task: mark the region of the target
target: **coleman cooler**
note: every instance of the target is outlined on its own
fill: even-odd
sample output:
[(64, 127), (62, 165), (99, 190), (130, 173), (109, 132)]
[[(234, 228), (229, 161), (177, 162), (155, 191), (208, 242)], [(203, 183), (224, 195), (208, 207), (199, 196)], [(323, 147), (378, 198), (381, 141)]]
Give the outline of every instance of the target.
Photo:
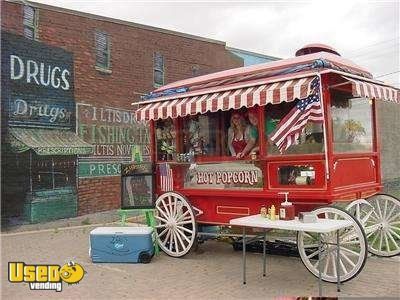
[(149, 263), (154, 253), (154, 247), (152, 237), (153, 228), (149, 227), (98, 227), (90, 232), (90, 244), (89, 255), (93, 262), (126, 263)]

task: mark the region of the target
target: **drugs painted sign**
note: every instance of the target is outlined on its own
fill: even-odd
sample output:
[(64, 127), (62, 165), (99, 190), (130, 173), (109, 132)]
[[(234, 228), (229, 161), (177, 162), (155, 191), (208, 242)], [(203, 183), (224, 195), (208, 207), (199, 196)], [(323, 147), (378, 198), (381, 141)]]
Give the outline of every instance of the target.
[(73, 66), (73, 55), (61, 48), (54, 47), (13, 34), (2, 32), (2, 97), (5, 101), (8, 123), (13, 126), (48, 127), (54, 127), (73, 128), (75, 123), (74, 79)]

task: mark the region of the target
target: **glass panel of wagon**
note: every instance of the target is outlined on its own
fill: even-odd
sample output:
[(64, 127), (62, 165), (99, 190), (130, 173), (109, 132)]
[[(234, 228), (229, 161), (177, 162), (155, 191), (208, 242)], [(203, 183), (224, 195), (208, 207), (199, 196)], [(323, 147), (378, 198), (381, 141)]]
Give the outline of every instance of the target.
[(160, 120), (156, 122), (156, 126), (155, 130), (156, 134), (156, 145), (157, 161), (168, 161), (172, 160), (174, 155), (176, 152), (176, 134), (174, 125), (172, 119), (165, 120)]
[(301, 116), (302, 114), (296, 105), (298, 101), (288, 103), (284, 102), (280, 104), (268, 104), (265, 109), (265, 130), (267, 153), (270, 155), (302, 154), (323, 153), (324, 149), (324, 145), (323, 126), (321, 122), (315, 121), (311, 118), (306, 118)]
[(207, 163), (201, 164), (192, 163), (186, 172), (184, 180), (184, 188), (201, 189), (223, 189), (246, 190), (263, 189), (263, 174), (258, 161), (236, 161), (234, 162)]
[(352, 98), (352, 95), (344, 92), (335, 91), (332, 95), (331, 111), (334, 137), (334, 151), (339, 153), (348, 152), (372, 152), (372, 102), (365, 98)]

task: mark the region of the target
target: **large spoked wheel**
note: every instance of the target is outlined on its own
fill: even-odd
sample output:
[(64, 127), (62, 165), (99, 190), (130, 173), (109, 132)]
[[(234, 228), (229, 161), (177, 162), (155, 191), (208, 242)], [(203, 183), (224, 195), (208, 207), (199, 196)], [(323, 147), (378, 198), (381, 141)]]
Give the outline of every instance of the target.
[(378, 256), (389, 257), (400, 254), (400, 201), (392, 196), (384, 194), (378, 194), (366, 199), (373, 209), (371, 214), (369, 214), (363, 225), (366, 233), (369, 246), (369, 251), (373, 254)]
[[(339, 234), (340, 254), (338, 271), (336, 267), (336, 255), (337, 251), (336, 240), (336, 232), (325, 234), (321, 234), (322, 247), (321, 260), (321, 270), (322, 280), (329, 282), (337, 282), (337, 275), (340, 271), (340, 278), (342, 283), (355, 277), (364, 267), (367, 257), (367, 246), (366, 237), (362, 227), (355, 217), (354, 217), (344, 210), (336, 207), (329, 206), (317, 208), (313, 212), (321, 218), (340, 219), (348, 220), (352, 222), (352, 226), (340, 230)], [(316, 233), (304, 232), (299, 232), (297, 236), (297, 242), (299, 253), (303, 263), (311, 273), (318, 277), (318, 236)]]
[(155, 219), (156, 217), (156, 235), (160, 247), (167, 255), (175, 257), (181, 257), (187, 254), (195, 242), (197, 231), (195, 215), (190, 204), (184, 196), (175, 192), (167, 192), (158, 197), (155, 204), (156, 210)]

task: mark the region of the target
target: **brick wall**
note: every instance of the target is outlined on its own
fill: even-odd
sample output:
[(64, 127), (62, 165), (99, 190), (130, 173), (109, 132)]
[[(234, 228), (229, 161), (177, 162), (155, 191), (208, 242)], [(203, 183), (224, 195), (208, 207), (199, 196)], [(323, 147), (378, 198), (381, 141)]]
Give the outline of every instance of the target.
[[(147, 93), (153, 89), (153, 54), (156, 50), (164, 56), (165, 70), (165, 84), (193, 76), (193, 66), (200, 68), (197, 75), (210, 73), (231, 68), (243, 66), (243, 60), (227, 51), (224, 43), (198, 38), (191, 38), (186, 35), (170, 32), (163, 30), (151, 29), (147, 26), (134, 25), (119, 21), (33, 3), (39, 11), (39, 40), (47, 44), (63, 48), (74, 54), (75, 101), (100, 107), (111, 107), (132, 110), (131, 102), (139, 100), (139, 93)], [(119, 207), (120, 203), (120, 176), (109, 177), (81, 178), (78, 185), (78, 214), (82, 215), (90, 212), (106, 210)], [(94, 34), (95, 30), (102, 30), (111, 36), (111, 74), (105, 74), (95, 69)], [(23, 6), (15, 1), (1, 1), (1, 22), (2, 30), (22, 35), (23, 31), (22, 18)]]

